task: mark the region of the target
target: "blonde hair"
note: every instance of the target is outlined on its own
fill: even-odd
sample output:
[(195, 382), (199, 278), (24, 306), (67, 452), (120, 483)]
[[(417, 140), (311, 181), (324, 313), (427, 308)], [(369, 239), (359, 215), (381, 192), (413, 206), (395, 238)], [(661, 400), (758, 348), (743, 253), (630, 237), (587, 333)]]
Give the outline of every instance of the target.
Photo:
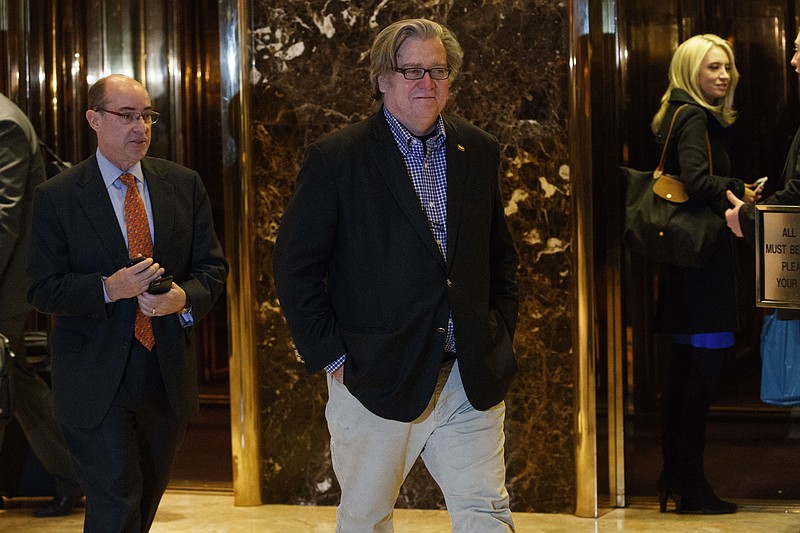
[[(673, 55), (669, 69), (669, 85), (661, 99), (661, 106), (651, 122), (652, 132), (657, 133), (664, 118), (673, 89), (681, 89), (690, 95), (697, 104), (720, 115), (724, 123), (729, 125), (735, 122), (737, 114), (733, 107), (734, 92), (739, 80), (739, 73), (736, 68), (733, 50), (729, 42), (714, 34), (703, 34), (693, 36), (685, 41), (678, 47)], [(730, 62), (730, 77), (729, 86), (725, 96), (717, 101), (717, 105), (708, 104), (702, 94), (698, 81), (698, 77), (702, 63), (706, 55), (714, 47), (719, 47), (725, 52)]]

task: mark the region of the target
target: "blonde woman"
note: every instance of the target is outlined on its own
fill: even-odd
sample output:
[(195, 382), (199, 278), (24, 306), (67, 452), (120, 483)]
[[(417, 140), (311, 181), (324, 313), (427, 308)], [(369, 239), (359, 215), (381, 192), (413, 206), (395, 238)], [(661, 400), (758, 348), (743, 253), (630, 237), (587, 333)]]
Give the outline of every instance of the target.
[[(670, 335), (672, 345), (668, 376), (662, 397), (662, 440), (663, 468), (657, 484), (661, 512), (666, 511), (668, 499), (674, 499), (678, 513), (719, 514), (736, 512), (736, 504), (718, 499), (704, 475), (703, 459), (706, 424), (712, 391), (721, 370), (726, 353), (735, 342), (736, 314), (734, 263), (730, 242), (726, 239), (708, 265), (695, 269), (662, 264), (659, 275), (659, 293), (656, 323), (659, 332)], [(727, 206), (726, 190), (751, 204), (759, 197), (755, 185), (730, 177), (729, 128), (737, 118), (733, 106), (734, 93), (739, 77), (730, 43), (715, 35), (705, 34), (691, 37), (678, 47), (672, 58), (669, 70), (669, 85), (651, 125), (659, 143), (663, 143), (676, 111), (685, 104), (678, 114), (667, 150), (665, 172), (680, 178), (692, 203), (708, 205), (722, 217)]]

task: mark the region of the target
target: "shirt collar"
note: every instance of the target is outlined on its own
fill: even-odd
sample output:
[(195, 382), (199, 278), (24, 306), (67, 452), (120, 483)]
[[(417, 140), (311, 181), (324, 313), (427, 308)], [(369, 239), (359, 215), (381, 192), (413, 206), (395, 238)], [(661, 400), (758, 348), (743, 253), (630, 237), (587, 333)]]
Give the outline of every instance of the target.
[(120, 169), (106, 158), (98, 148), (96, 151), (96, 157), (104, 183), (107, 188), (113, 186), (119, 189), (121, 186), (121, 182), (115, 183), (121, 174), (127, 172), (133, 175), (137, 181), (144, 183), (143, 173), (141, 167), (141, 162), (138, 162), (129, 169), (125, 170)]
[[(420, 141), (410, 131), (397, 120), (385, 106), (383, 108), (384, 115), (400, 151), (404, 156), (411, 148), (413, 140)], [(437, 134), (432, 138), (434, 141), (434, 148), (437, 148), (446, 141), (445, 129), (441, 115), (439, 115), (435, 127)]]

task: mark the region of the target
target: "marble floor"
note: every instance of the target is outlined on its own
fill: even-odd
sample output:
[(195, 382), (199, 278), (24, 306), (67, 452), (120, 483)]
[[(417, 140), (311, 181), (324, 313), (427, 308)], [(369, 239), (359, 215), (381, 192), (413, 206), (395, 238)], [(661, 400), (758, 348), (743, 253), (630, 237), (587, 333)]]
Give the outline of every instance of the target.
[[(757, 532), (786, 533), (800, 533), (800, 506), (784, 504), (744, 504), (741, 511), (733, 515), (715, 516), (692, 516), (658, 512), (653, 501), (645, 500), (626, 508), (604, 511), (598, 519), (579, 518), (571, 515), (519, 513), (514, 515), (518, 533), (609, 533), (613, 532), (652, 533), (753, 533)], [(333, 533), (335, 523), (335, 508), (268, 505), (253, 507), (235, 507), (230, 491), (212, 490), (205, 491), (170, 489), (164, 497), (151, 532), (156, 533), (193, 532), (234, 533)], [(45, 519), (31, 517), (31, 508), (43, 504), (43, 499), (5, 500), (5, 509), (0, 510), (0, 532), (41, 532), (78, 533), (82, 531), (82, 509), (78, 509), (68, 517)], [(446, 511), (396, 510), (395, 533), (446, 533), (451, 529)]]

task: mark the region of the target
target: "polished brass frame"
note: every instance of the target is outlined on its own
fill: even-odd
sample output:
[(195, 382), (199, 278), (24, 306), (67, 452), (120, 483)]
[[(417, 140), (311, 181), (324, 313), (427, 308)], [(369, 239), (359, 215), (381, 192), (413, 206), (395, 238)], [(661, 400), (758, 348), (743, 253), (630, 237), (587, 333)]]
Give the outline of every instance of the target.
[(573, 286), (575, 315), (572, 344), (576, 358), (574, 431), (576, 476), (576, 516), (596, 518), (598, 508), (597, 485), (594, 323), (595, 319), (593, 285), (594, 272), (593, 265), (592, 175), (589, 61), (590, 57), (589, 36), (589, 0), (571, 0), (569, 7), (570, 48), (569, 67), (569, 140), (571, 195), (572, 200), (571, 213), (573, 232)]
[[(755, 296), (756, 306), (777, 309), (800, 309), (800, 294), (796, 286), (777, 291), (769, 292), (767, 288), (766, 273), (768, 266), (780, 266), (785, 261), (794, 261), (797, 252), (768, 253), (764, 246), (770, 244), (789, 244), (792, 248), (796, 247), (797, 238), (794, 233), (800, 224), (800, 207), (793, 205), (756, 205), (755, 216), (755, 252), (756, 256), (755, 267)], [(772, 234), (768, 231), (773, 225), (765, 222), (767, 218), (780, 220), (779, 225), (783, 228), (783, 238)], [(796, 283), (798, 277), (790, 273), (782, 275)], [(787, 228), (792, 230), (791, 236), (786, 235)]]
[(233, 468), (234, 504), (238, 506), (262, 505), (260, 467), (261, 445), (256, 356), (256, 346), (252, 307), (254, 301), (251, 265), (255, 264), (250, 222), (253, 211), (251, 188), (252, 179), (249, 92), (250, 49), (247, 45), (249, 0), (228, 0), (220, 2), (221, 89), (223, 104), (223, 162), (226, 204), (226, 255), (230, 260), (230, 274), (228, 282), (230, 377), (231, 437)]

